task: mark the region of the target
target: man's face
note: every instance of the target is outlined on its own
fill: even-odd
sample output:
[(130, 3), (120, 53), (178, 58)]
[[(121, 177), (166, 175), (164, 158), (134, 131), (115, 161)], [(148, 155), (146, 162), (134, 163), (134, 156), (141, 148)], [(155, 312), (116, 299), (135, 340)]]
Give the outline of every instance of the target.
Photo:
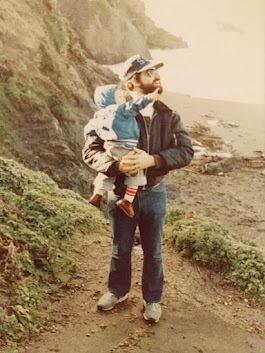
[(159, 87), (160, 88), (158, 92), (160, 95), (163, 91), (163, 88), (161, 84), (160, 77), (160, 76), (156, 68), (151, 68), (147, 70), (140, 73), (139, 79), (140, 87), (143, 91), (144, 94), (152, 93), (153, 91)]

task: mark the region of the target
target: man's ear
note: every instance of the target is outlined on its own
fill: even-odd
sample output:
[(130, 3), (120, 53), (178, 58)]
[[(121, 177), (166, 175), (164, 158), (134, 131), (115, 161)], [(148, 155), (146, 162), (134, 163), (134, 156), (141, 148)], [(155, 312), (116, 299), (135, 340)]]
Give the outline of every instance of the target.
[(128, 90), (132, 90), (131, 91), (135, 88), (140, 87), (140, 80), (139, 78), (136, 74), (132, 76), (128, 82), (127, 80), (127, 86)]
[(134, 87), (137, 88), (141, 86), (140, 81), (140, 75), (136, 73), (137, 74), (134, 74), (130, 80), (133, 84)]
[(132, 89), (133, 91), (134, 86), (132, 82), (130, 81), (132, 80), (129, 81), (126, 83), (127, 87), (127, 89), (131, 91)]
[(132, 83), (136, 86), (139, 85), (140, 78), (139, 75), (135, 74), (134, 74), (131, 79)]

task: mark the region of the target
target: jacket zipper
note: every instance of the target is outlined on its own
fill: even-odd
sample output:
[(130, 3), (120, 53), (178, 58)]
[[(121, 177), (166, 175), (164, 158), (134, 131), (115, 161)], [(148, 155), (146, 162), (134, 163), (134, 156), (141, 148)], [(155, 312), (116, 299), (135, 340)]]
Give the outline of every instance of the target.
[[(144, 117), (143, 118), (144, 123), (146, 132), (147, 140), (147, 152), (149, 155), (150, 149), (150, 137), (151, 125), (154, 119), (157, 114), (157, 112), (154, 112), (154, 114), (152, 118), (150, 120), (149, 129), (148, 127)], [(144, 171), (145, 176), (147, 177), (147, 167)], [(146, 190), (146, 185), (144, 185), (142, 189), (142, 190)]]

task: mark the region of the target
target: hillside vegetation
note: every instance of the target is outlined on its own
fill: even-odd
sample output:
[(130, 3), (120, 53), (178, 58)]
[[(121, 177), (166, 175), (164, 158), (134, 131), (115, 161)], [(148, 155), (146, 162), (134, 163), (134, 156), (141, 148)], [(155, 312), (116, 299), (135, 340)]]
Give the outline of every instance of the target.
[(32, 171), (11, 160), (0, 158), (0, 288), (0, 342), (17, 341), (24, 337), (37, 327), (44, 317), (39, 304), (50, 295), (59, 290), (61, 286), (66, 284), (75, 273), (75, 261), (68, 249), (67, 244), (71, 236), (82, 230), (85, 235), (101, 230), (105, 222), (104, 218), (89, 205), (87, 201), (77, 194), (69, 190), (60, 190), (56, 183), (43, 173)]
[(261, 303), (265, 304), (265, 253), (263, 248), (259, 248), (255, 243), (240, 237), (230, 232), (219, 222), (213, 219), (199, 216), (191, 212), (176, 208), (172, 208), (168, 215), (168, 224), (171, 225), (169, 234), (178, 251), (183, 256), (193, 259), (201, 265), (208, 267), (223, 274), (229, 282), (241, 288), (248, 294), (256, 296), (261, 299)]

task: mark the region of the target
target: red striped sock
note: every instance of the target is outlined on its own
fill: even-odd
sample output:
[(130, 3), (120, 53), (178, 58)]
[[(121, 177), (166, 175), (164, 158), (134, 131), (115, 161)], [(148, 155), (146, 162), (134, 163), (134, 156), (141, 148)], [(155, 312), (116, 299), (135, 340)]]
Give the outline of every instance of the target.
[(133, 201), (137, 192), (138, 188), (137, 186), (127, 186), (126, 191), (124, 198), (130, 202), (134, 202)]

